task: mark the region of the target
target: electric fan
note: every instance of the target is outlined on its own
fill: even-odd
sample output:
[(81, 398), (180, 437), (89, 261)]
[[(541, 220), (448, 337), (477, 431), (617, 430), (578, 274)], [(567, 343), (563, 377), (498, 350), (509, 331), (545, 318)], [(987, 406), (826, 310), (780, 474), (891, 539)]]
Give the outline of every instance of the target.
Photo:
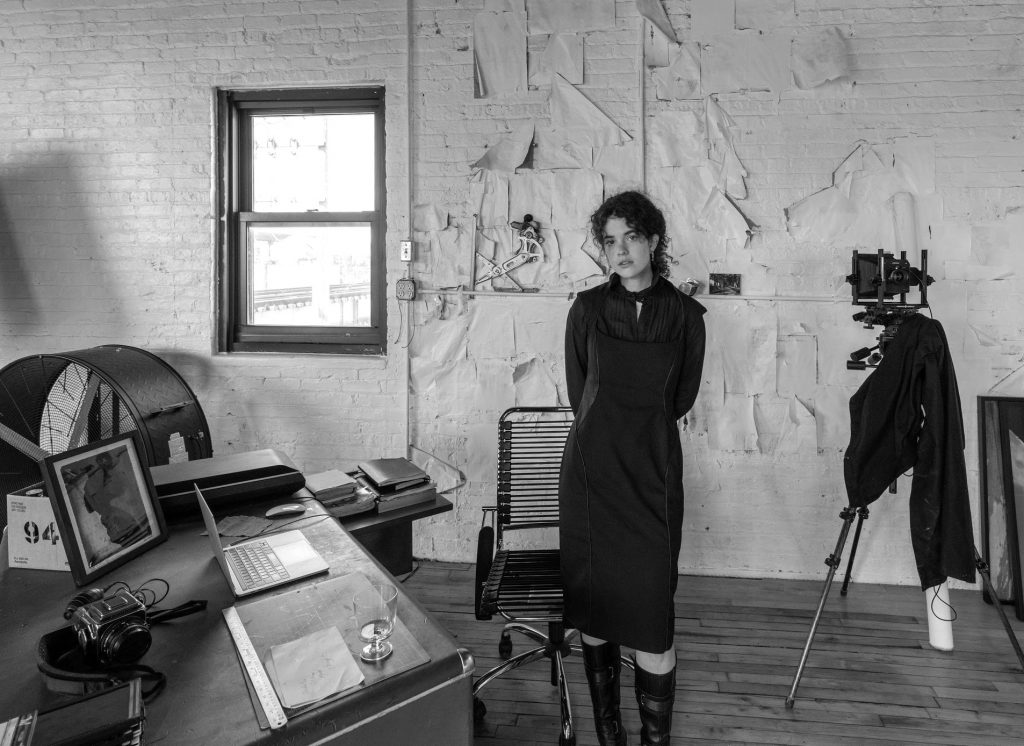
[[(142, 349), (121, 345), (105, 345), (73, 352), (34, 355), (17, 360), (0, 370), (0, 497), (42, 480), (38, 459), (40, 455), (60, 453), (98, 440), (137, 430), (145, 452), (139, 455), (152, 466), (179, 460), (205, 458), (212, 455), (208, 425), (197, 398), (184, 380), (164, 360)], [(0, 527), (6, 523), (6, 509), (0, 512)]]

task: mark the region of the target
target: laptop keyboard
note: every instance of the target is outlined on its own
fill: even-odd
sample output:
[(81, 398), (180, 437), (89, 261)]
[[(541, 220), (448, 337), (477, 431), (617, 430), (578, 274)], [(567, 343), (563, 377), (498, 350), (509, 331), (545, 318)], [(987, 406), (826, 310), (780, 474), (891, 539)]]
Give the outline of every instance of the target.
[(264, 541), (253, 541), (245, 544), (227, 548), (225, 554), (243, 591), (248, 590), (279, 580), (289, 578), (289, 573), (279, 560), (268, 542)]

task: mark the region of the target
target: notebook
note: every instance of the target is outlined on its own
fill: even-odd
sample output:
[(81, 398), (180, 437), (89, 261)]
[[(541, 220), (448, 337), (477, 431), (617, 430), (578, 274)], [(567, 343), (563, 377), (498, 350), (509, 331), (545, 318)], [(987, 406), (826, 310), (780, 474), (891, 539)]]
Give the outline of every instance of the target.
[(198, 486), (193, 486), (215, 556), (236, 597), (243, 597), (304, 578), (329, 571), (329, 566), (299, 530), (290, 530), (253, 538), (225, 547), (221, 542), (214, 517)]

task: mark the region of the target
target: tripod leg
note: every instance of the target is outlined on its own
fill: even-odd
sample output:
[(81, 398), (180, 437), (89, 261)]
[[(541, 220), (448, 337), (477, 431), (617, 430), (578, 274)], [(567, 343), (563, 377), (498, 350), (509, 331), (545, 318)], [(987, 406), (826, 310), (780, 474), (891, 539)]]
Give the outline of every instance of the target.
[(974, 547), (975, 564), (978, 571), (982, 578), (985, 589), (993, 600), (993, 604), (1000, 616), (1002, 623), (1017, 656), (1018, 660), (1021, 664), (1022, 669), (1024, 669), (1024, 654), (1013, 630), (1000, 603), (997, 595), (991, 583), (987, 563), (983, 560), (978, 552), (976, 547)]
[(815, 614), (789, 694), (786, 700), (786, 709), (793, 709), (796, 693), (810, 650), (831, 585), (837, 568), (840, 563), (842, 550), (845, 544), (852, 521), (856, 513), (853, 508), (847, 507), (841, 511), (840, 516), (844, 522), (834, 552), (826, 558), (825, 563), (829, 569)]
[(869, 512), (867, 507), (862, 507), (857, 510), (859, 516), (852, 543), (851, 550), (843, 583), (841, 587), (840, 594), (845, 597), (847, 594), (849, 583), (851, 578), (852, 568), (860, 538), (862, 527), (864, 520), (868, 518)]

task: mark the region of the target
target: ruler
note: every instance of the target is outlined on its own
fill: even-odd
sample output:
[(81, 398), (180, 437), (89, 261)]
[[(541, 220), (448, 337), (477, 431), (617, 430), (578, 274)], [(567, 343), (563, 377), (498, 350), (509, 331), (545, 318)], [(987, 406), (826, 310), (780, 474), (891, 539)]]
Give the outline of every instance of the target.
[(231, 606), (221, 610), (237, 650), (272, 730), (286, 725), (287, 718), (271, 683), (239, 616), (235, 607)]

